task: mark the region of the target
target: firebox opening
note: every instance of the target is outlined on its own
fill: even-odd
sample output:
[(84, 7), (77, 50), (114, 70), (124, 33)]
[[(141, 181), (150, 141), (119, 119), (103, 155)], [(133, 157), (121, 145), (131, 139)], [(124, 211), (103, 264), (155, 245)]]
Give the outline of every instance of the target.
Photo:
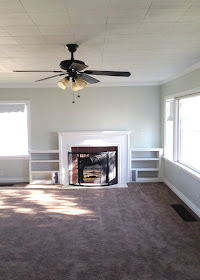
[[(72, 185), (88, 186), (92, 186), (96, 185), (101, 186), (117, 184), (118, 183), (117, 176), (117, 147), (111, 147), (112, 151), (105, 151), (105, 147), (90, 147), (87, 150), (85, 146), (84, 148), (85, 152), (81, 152), (82, 148), (78, 147), (79, 148), (73, 148), (72, 147), (72, 151), (75, 149), (77, 152), (70, 152), (68, 153), (69, 167), (69, 184)], [(102, 149), (104, 151), (98, 151)], [(79, 150), (78, 153), (77, 149)], [(93, 151), (96, 150), (96, 152)]]

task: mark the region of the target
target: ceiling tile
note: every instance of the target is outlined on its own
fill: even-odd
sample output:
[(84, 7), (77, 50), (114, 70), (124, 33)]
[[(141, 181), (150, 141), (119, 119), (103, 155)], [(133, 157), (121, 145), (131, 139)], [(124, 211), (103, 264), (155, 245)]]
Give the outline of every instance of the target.
[(58, 26), (60, 25), (53, 26), (43, 25), (39, 25), (37, 26), (40, 31), (42, 35), (59, 35), (57, 36), (62, 35), (64, 36), (69, 35), (73, 35), (74, 33), (74, 32), (71, 25), (69, 23), (68, 25), (64, 25)]
[(26, 13), (11, 13), (7, 14), (1, 14), (0, 19), (0, 26), (16, 26), (29, 25), (33, 25), (33, 23), (28, 14)]
[(10, 35), (4, 30), (4, 29), (0, 27), (0, 36), (5, 36), (3, 37), (8, 36)]
[(147, 22), (149, 23), (142, 23), (138, 31), (138, 33), (149, 34), (162, 34), (167, 32), (168, 31), (172, 30), (173, 26), (174, 28), (174, 23), (160, 23), (162, 22), (157, 23), (153, 23)]
[(16, 40), (15, 40), (11, 37), (5, 37), (1, 36), (0, 39), (0, 45), (16, 45), (17, 44)]
[(8, 26), (4, 27), (4, 31), (5, 30), (12, 36), (30, 36), (41, 35), (41, 34), (36, 26), (32, 25), (34, 26), (29, 25), (31, 26)]
[(63, 13), (51, 13), (47, 12), (49, 13), (29, 13), (30, 16), (36, 25), (50, 25), (48, 26), (55, 25), (65, 25), (70, 24), (70, 21), (67, 12)]
[(12, 65), (14, 62), (15, 61), (11, 58), (0, 58), (0, 64), (3, 65)]
[(44, 36), (45, 39), (48, 44), (57, 44), (64, 45), (72, 43), (75, 43), (75, 40), (73, 35), (66, 36), (62, 35), (64, 36)]
[(108, 23), (132, 23), (141, 22), (143, 21), (148, 10), (146, 9), (130, 9), (128, 10), (109, 10), (108, 19)]
[(129, 35), (130, 34), (120, 35), (112, 35), (106, 34), (105, 39), (105, 44), (108, 43), (115, 44), (124, 45), (122, 44), (127, 44), (132, 41), (132, 37), (134, 37)]
[(13, 36), (14, 39), (21, 45), (37, 45), (46, 44), (46, 42), (43, 36), (33, 36), (27, 37), (29, 36), (23, 37), (25, 36)]
[(160, 42), (161, 38), (162, 40), (162, 35), (158, 33), (157, 35), (157, 33), (153, 34), (147, 34), (137, 33), (133, 35), (132, 38), (132, 42), (142, 42), (146, 44), (147, 43), (151, 43), (152, 41), (155, 45), (156, 42)]
[(182, 33), (187, 32), (185, 33), (189, 32), (193, 33), (195, 32), (199, 32), (200, 28), (200, 22), (177, 22), (173, 27), (173, 31)]
[(187, 22), (187, 21), (190, 22), (199, 22), (200, 20), (200, 7), (198, 6), (193, 6), (182, 16), (180, 21)]
[(152, 0), (122, 0), (124, 1), (118, 0), (110, 0), (109, 10), (121, 10), (128, 9), (126, 10), (133, 9), (148, 9), (150, 7)]
[(176, 22), (183, 16), (186, 11), (186, 9), (150, 9), (147, 14), (145, 18), (145, 22)]
[(104, 36), (99, 35), (95, 36), (90, 34), (77, 34), (76, 32), (75, 37), (76, 41), (79, 45), (88, 46), (91, 48), (93, 48), (97, 46), (102, 46), (104, 43)]
[(153, 0), (152, 3), (151, 8), (155, 9), (159, 8), (157, 9), (164, 8), (168, 8), (166, 9), (171, 8), (175, 9), (178, 8), (188, 8), (192, 5), (193, 1), (194, 0), (166, 0), (168, 1), (164, 0)]
[(72, 29), (75, 34), (89, 34), (93, 36), (95, 36), (104, 35), (106, 30), (106, 24), (87, 24), (83, 23), (81, 24), (72, 24)]
[(72, 13), (69, 13), (70, 19), (72, 24), (82, 24), (80, 23), (89, 24), (102, 24), (106, 23), (107, 17), (107, 15), (103, 13), (100, 13), (96, 11), (95, 12), (91, 11), (89, 11), (86, 13), (80, 15), (76, 10)]
[(50, 60), (52, 61), (50, 62), (55, 64), (55, 66), (58, 66), (60, 61), (57, 59), (59, 58), (53, 57), (49, 55), (49, 57), (32, 57), (34, 58), (28, 57), (17, 57), (17, 56), (11, 59), (19, 64), (38, 63), (40, 64), (41, 63), (46, 63)]
[(5, 53), (1, 52), (0, 53), (0, 58), (8, 58), (8, 57)]
[(200, 41), (200, 33), (198, 32), (190, 33), (192, 32), (184, 32), (180, 33), (179, 31), (179, 33), (175, 31), (176, 32), (171, 31), (173, 32), (170, 32), (164, 35), (163, 41), (164, 40), (171, 41), (175, 41), (176, 43), (177, 39), (178, 36), (179, 40), (180, 41), (184, 42), (187, 41)]
[(107, 29), (106, 33), (109, 35), (120, 35), (131, 34), (129, 35), (133, 34), (138, 31), (140, 25), (139, 23), (127, 24), (116, 24), (108, 23), (107, 25)]
[[(83, 13), (87, 12), (88, 11), (104, 11), (108, 9), (108, 6), (109, 0), (103, 0), (99, 1), (91, 0), (86, 0), (82, 1), (78, 0), (67, 0), (67, 7), (70, 13), (71, 12), (77, 12), (78, 10)], [(82, 16), (80, 13), (80, 17)]]
[(21, 13), (25, 12), (25, 11), (19, 0), (1, 0), (0, 3), (0, 14), (9, 13)]
[(23, 50), (23, 47), (19, 45), (2, 45), (1, 47), (1, 51), (5, 53), (5, 54), (9, 54), (9, 53), (14, 51), (19, 52)]
[(22, 4), (28, 13), (41, 12), (61, 12), (66, 9), (66, 4), (65, 0), (59, 0), (59, 2), (54, 0), (20, 0)]

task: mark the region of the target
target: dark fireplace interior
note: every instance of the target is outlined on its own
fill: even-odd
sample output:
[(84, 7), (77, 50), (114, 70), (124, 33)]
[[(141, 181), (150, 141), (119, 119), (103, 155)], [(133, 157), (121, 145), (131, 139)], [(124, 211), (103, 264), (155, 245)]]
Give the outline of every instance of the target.
[(112, 147), (73, 147), (71, 152), (68, 153), (69, 169), (69, 185), (92, 186), (96, 185), (103, 186), (117, 184), (117, 147), (110, 146)]

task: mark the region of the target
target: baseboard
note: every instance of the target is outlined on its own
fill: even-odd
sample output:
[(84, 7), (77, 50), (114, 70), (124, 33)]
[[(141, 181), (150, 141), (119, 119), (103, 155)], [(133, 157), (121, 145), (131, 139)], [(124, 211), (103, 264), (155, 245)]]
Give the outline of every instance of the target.
[(165, 178), (163, 178), (163, 182), (180, 198), (195, 214), (199, 217), (200, 217), (200, 209), (192, 202), (183, 194), (175, 187)]
[(0, 184), (3, 184), (6, 183), (4, 184), (9, 183), (25, 183), (29, 182), (29, 177), (25, 177), (21, 178), (0, 178)]

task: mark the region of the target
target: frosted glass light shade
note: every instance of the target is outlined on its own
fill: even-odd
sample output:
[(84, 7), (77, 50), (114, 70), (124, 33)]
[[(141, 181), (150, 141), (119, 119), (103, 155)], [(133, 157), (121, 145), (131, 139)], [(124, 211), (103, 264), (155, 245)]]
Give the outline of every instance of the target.
[(58, 82), (57, 83), (58, 86), (63, 90), (65, 90), (69, 82), (69, 78), (66, 77), (64, 78)]
[(79, 88), (76, 83), (76, 82), (72, 80), (71, 85), (71, 90), (74, 91), (78, 91), (79, 89)]
[(75, 82), (77, 86), (79, 89), (80, 90), (86, 87), (87, 83), (79, 76), (75, 79)]

